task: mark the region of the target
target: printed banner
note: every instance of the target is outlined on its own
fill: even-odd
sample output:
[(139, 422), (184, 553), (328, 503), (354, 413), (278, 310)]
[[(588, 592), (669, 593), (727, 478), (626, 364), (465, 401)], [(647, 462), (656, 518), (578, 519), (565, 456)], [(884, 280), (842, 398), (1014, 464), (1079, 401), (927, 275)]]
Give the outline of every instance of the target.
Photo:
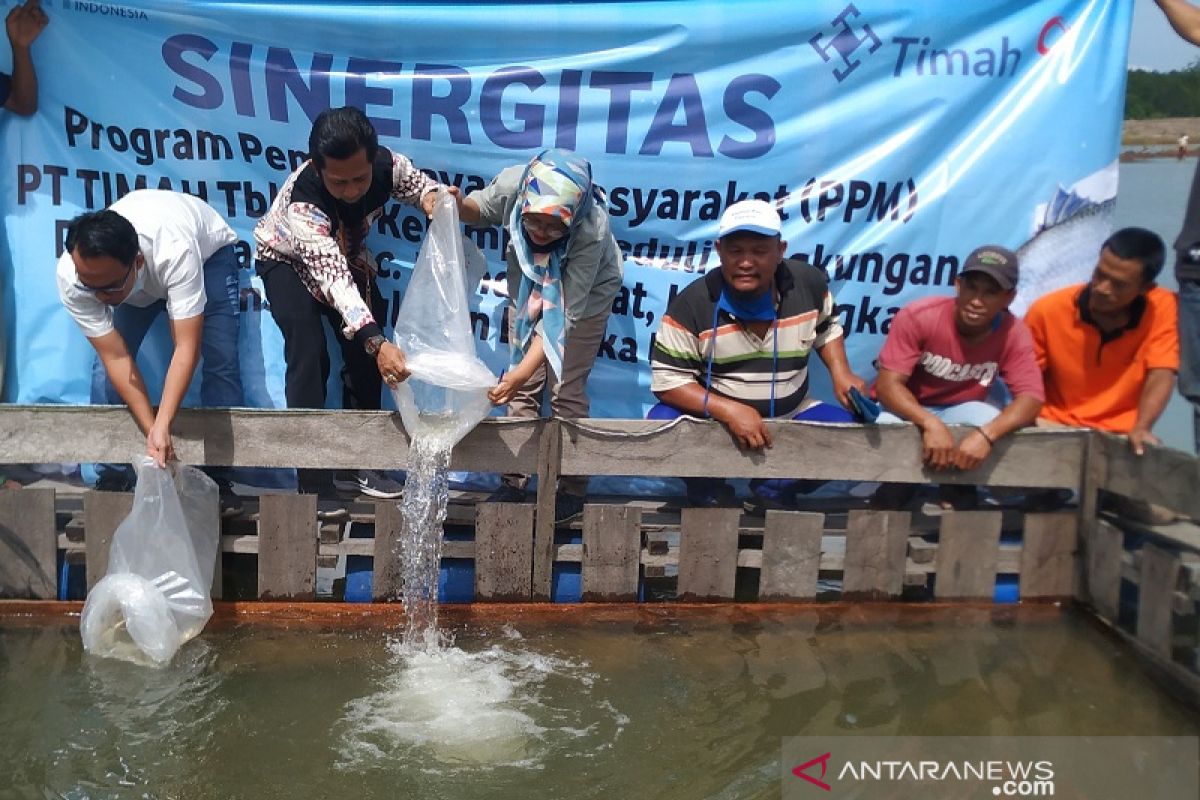
[[(58, 302), (53, 272), (67, 221), (80, 212), (104, 207), (134, 187), (168, 188), (201, 196), (228, 219), (241, 238), (242, 358), (247, 406), (283, 407), (283, 345), (252, 269), (252, 228), (292, 169), (302, 163), (311, 121), (325, 107), (353, 104), (369, 113), (384, 143), (443, 181), (469, 191), (548, 146), (572, 148), (592, 161), (626, 257), (625, 279), (590, 384), (594, 416), (637, 417), (654, 401), (648, 390), (651, 340), (668, 301), (700, 272), (718, 265), (713, 247), (719, 214), (738, 198), (759, 197), (779, 203), (789, 250), (828, 272), (845, 328), (852, 366), (867, 379), (895, 311), (918, 296), (951, 292), (960, 260), (980, 243), (1024, 246), (1020, 308), (1038, 293), (1086, 277), (1107, 229), (1114, 200), (1131, 0), (1079, 0), (898, 3), (893, 0), (783, 0), (461, 4), (151, 1), (128, 5), (80, 0), (45, 2), (51, 22), (33, 47), (40, 86), (40, 111), (30, 120), (4, 114), (0, 126), (5, 169), (0, 270), (7, 365), (3, 398), (9, 401), (87, 403), (92, 350)], [(393, 318), (427, 224), (415, 208), (391, 204), (369, 240)], [(471, 306), (480, 355), (498, 372), (505, 363), (502, 231), (470, 231), (490, 264)], [(160, 323), (139, 357), (151, 385), (158, 386), (171, 341)], [(824, 370), (814, 369), (817, 393), (826, 391)]]

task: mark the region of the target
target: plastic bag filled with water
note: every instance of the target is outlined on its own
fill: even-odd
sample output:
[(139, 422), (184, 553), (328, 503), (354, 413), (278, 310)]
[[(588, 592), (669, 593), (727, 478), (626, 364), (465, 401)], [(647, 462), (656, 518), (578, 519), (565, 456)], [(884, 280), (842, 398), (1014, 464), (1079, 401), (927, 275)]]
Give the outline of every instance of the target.
[(407, 432), (412, 438), (422, 433), (452, 447), (490, 412), (491, 406), (486, 394), (498, 379), (477, 356), (468, 303), (467, 288), (468, 261), (454, 197), (440, 188), (431, 222), (398, 313), (393, 340), (404, 353), (411, 377), (392, 389)]
[(137, 464), (138, 477), (132, 510), (116, 530), (111, 544), (107, 574), (88, 593), (81, 618), (83, 647), (88, 653), (150, 665), (166, 665), (181, 645), (201, 632), (212, 613), (210, 590), (219, 540), (219, 505), (217, 485), (200, 470), (180, 464), (160, 469), (150, 457), (142, 457)]

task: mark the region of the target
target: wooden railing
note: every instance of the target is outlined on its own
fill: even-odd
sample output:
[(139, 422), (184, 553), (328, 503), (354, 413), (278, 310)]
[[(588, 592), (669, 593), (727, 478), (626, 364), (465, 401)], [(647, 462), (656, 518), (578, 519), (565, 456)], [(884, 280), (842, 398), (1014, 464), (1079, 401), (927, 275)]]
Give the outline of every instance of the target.
[[(688, 419), (664, 422), (610, 419), (515, 421), (488, 418), (455, 447), (451, 468), (479, 472), (523, 472), (539, 476), (535, 503), (455, 507), (450, 522), (472, 528), (475, 536), (445, 541), (444, 558), (474, 561), (474, 600), (551, 600), (556, 573), (578, 571), (582, 600), (634, 600), (656, 581), (668, 588), (665, 596), (698, 600), (813, 600), (821, 579), (833, 597), (887, 599), (917, 594), (942, 599), (992, 599), (998, 576), (1017, 576), (1020, 599), (1076, 598), (1180, 680), (1194, 680), (1196, 579), (1200, 574), (1200, 529), (1184, 522), (1156, 527), (1120, 519), (1101, 509), (1101, 490), (1171, 508), (1187, 519), (1200, 519), (1200, 476), (1196, 458), (1160, 447), (1135, 457), (1122, 438), (1081, 430), (1026, 430), (1002, 440), (984, 466), (968, 472), (933, 473), (921, 464), (921, 440), (914, 427), (769, 422), (775, 446), (761, 454), (740, 451), (720, 424)], [(580, 526), (556, 530), (552, 515), (555, 481), (563, 475), (822, 479), (1072, 489), (1079, 499), (1075, 509), (1042, 514), (995, 510), (950, 513), (923, 528), (908, 511), (769, 512), (761, 522), (732, 509), (670, 509), (649, 502), (589, 503)], [(397, 415), (386, 412), (219, 410), (181, 411), (175, 427), (176, 454), (186, 463), (215, 466), (403, 469), (409, 442)], [(401, 524), (395, 503), (355, 504), (351, 519), (374, 526), (374, 538), (346, 538), (344, 528), (319, 521), (317, 497), (264, 494), (255, 513), (223, 531), (222, 552), (257, 554), (257, 597), (312, 599), (317, 565), (342, 556), (373, 557), (371, 596), (382, 601), (400, 596), (396, 549)], [(56, 562), (60, 551), (85, 560), (89, 586), (105, 572), (110, 536), (130, 507), (131, 495), (86, 492), (81, 500), (29, 489), (0, 493), (0, 597), (53, 598), (58, 593)], [(0, 406), (0, 464), (130, 460), (144, 442), (127, 412), (119, 407)]]

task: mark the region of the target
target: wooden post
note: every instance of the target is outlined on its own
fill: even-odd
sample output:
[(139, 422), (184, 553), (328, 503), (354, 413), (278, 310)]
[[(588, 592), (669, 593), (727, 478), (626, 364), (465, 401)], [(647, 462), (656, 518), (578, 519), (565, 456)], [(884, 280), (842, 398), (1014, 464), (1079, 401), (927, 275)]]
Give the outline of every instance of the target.
[(633, 602), (637, 600), (641, 547), (641, 508), (627, 506), (585, 505), (583, 520), (581, 580), (583, 602)]
[(55, 491), (51, 489), (31, 488), (11, 491), (0, 490), (0, 598), (57, 600), (57, 536), (55, 514)]
[(1098, 615), (1112, 623), (1116, 623), (1118, 613), (1122, 558), (1124, 551), (1124, 533), (1106, 520), (1097, 520), (1087, 551), (1087, 596)]
[(1142, 547), (1141, 569), (1139, 580), (1139, 594), (1136, 635), (1138, 639), (1157, 655), (1170, 661), (1172, 652), (1173, 602), (1180, 570), (1180, 559), (1177, 554), (1148, 543)]
[(218, 543), (215, 553), (215, 560), (210, 587), (210, 598), (213, 600), (219, 600), (223, 598), (223, 551), (221, 545), (221, 541), (222, 533), (220, 521), (218, 521), (217, 534)]
[(898, 597), (902, 591), (906, 564), (907, 544), (911, 518), (909, 512), (851, 510), (848, 516), (843, 578), (843, 599), (884, 599)]
[(532, 599), (540, 601), (550, 601), (552, 594), (552, 580), (554, 556), (554, 514), (555, 498), (561, 465), (562, 439), (562, 425), (558, 419), (550, 419), (545, 426), (539, 443), (537, 505), (535, 521), (534, 546), (532, 572)]
[(759, 601), (813, 600), (816, 596), (821, 540), (825, 520), (823, 514), (770, 510), (765, 517), (759, 592)]
[(396, 500), (379, 500), (374, 502), (374, 535), (372, 577), (372, 600), (389, 602), (401, 600), (403, 591), (399, 544), (402, 527), (402, 520), (399, 506)]
[(1020, 573), (1020, 595), (1022, 599), (1051, 597), (1068, 598), (1076, 596), (1076, 581), (1080, 571), (1077, 564), (1078, 538), (1078, 516), (1069, 512), (1053, 513), (1033, 513), (1024, 515), (1023, 540)]
[(266, 494), (260, 498), (258, 570), (258, 594), (261, 599), (315, 600), (315, 582), (318, 545), (317, 496), (312, 494)]
[[(1095, 596), (1088, 586), (1091, 576), (1091, 551), (1094, 537), (1098, 534), (1099, 491), (1106, 479), (1108, 465), (1104, 447), (1100, 440), (1101, 434), (1090, 431), (1084, 444), (1084, 453), (1080, 476), (1077, 535), (1081, 556), (1077, 561), (1076, 586), (1077, 597)], [(1115, 605), (1112, 619), (1115, 620)]]
[(84, 494), (84, 521), (86, 556), (86, 575), (87, 589), (89, 593), (94, 586), (107, 572), (111, 542), (117, 528), (132, 510), (134, 495), (129, 493), (89, 491)]
[(935, 560), (936, 572), (935, 595), (938, 599), (990, 599), (994, 597), (1001, 527), (1001, 513), (997, 511), (955, 511), (943, 515), (940, 522), (938, 546)]
[(475, 596), (478, 601), (521, 602), (528, 601), (531, 595), (531, 560), (533, 547), (534, 505), (522, 503), (481, 503), (476, 505), (475, 548)]
[(681, 512), (681, 536), (677, 593), (679, 600), (729, 600), (735, 596), (738, 549), (738, 526), (741, 510), (724, 508), (706, 509), (685, 508)]

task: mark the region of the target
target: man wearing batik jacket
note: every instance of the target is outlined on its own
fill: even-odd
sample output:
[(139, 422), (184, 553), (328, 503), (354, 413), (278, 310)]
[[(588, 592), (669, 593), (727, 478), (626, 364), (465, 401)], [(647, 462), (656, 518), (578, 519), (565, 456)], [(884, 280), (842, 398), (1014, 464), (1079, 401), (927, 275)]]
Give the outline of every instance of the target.
[[(325, 408), (329, 365), (323, 320), (333, 327), (342, 354), (343, 408), (380, 409), (382, 379), (393, 385), (408, 376), (403, 353), (383, 336), (381, 321), (386, 307), (376, 281), (376, 267), (364, 239), (390, 198), (419, 207), (430, 214), (438, 184), (419, 171), (407, 157), (379, 146), (376, 131), (360, 109), (347, 107), (323, 111), (315, 120), (309, 141), (309, 160), (292, 174), (255, 230), (257, 270), (263, 281), (272, 316), (283, 334), (286, 367), (285, 391), (288, 408)], [(401, 486), (376, 473), (360, 473), (344, 487), (340, 475), (333, 479), (338, 488), (355, 488), (374, 497), (398, 496)], [(300, 475), (302, 492), (314, 488), (306, 485), (306, 473)]]

